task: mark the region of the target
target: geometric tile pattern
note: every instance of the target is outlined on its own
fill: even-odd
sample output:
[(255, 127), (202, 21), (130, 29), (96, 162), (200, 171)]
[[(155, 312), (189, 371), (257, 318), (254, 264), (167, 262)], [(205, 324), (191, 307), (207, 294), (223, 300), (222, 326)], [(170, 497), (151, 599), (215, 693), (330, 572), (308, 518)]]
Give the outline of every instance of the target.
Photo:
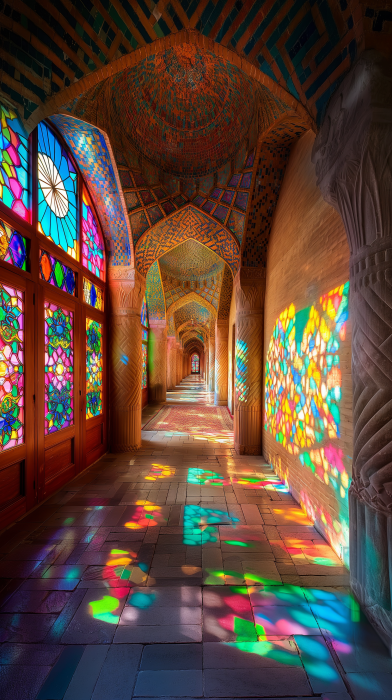
[(231, 2), (211, 0), (162, 0), (158, 3), (147, 3), (143, 0), (103, 3), (93, 0), (87, 4), (71, 3), (72, 11), (47, 0), (41, 0), (41, 4), (14, 12), (9, 22), (3, 20), (0, 34), (4, 55), (1, 90), (21, 108), (21, 117), (26, 119), (51, 96), (55, 95), (81, 78), (123, 56), (187, 28), (198, 32), (241, 56), (305, 105), (313, 116), (320, 118), (330, 97), (356, 57), (358, 40), (362, 49), (376, 47), (387, 54), (390, 49), (392, 26), (388, 4), (367, 0), (355, 4), (330, 0), (315, 2), (294, 1), (286, 7), (281, 0), (272, 0), (266, 5), (258, 0)]
[(146, 279), (146, 298), (148, 310), (149, 320), (164, 320), (166, 317), (165, 301), (158, 261), (155, 261), (148, 271)]
[(219, 301), (218, 318), (220, 320), (228, 319), (230, 314), (230, 309), (232, 296), (233, 286), (233, 277), (230, 269), (226, 264), (224, 272)]
[(131, 264), (132, 256), (131, 239), (129, 225), (126, 216), (120, 184), (114, 170), (110, 152), (104, 136), (100, 130), (72, 117), (61, 115), (54, 115), (52, 120), (71, 150), (86, 181), (100, 215), (100, 219), (107, 243), (110, 250), (110, 265), (126, 265)]
[(184, 209), (177, 212), (167, 219), (155, 225), (153, 229), (143, 236), (136, 245), (135, 258), (137, 269), (145, 276), (152, 263), (178, 244), (190, 238), (198, 241), (212, 250), (224, 260), (225, 260), (235, 275), (239, 264), (239, 248), (233, 237), (208, 217), (190, 205), (187, 205)]

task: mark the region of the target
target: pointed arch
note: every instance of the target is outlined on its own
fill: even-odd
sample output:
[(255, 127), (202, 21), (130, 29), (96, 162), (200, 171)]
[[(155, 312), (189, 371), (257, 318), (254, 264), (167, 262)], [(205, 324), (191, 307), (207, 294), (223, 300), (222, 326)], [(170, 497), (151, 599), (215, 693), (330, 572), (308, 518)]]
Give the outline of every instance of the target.
[(216, 318), (217, 312), (213, 305), (209, 301), (192, 291), (184, 296), (181, 297), (168, 307), (167, 312), (168, 317), (176, 312), (177, 310), (191, 302), (195, 302), (202, 307), (209, 311), (212, 316)]

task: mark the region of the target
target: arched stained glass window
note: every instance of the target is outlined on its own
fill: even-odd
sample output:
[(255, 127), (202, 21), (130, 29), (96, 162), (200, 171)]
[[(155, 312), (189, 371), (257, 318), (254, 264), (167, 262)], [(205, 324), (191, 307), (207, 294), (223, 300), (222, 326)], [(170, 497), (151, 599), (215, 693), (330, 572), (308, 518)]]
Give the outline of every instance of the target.
[(0, 200), (16, 214), (26, 221), (30, 221), (29, 180), (28, 172), (29, 154), (27, 137), (16, 113), (10, 108), (0, 105)]
[(200, 366), (199, 355), (195, 353), (191, 356), (191, 370), (192, 374), (195, 373), (199, 374), (200, 370)]
[(78, 237), (77, 192), (77, 174), (70, 158), (55, 135), (44, 123), (39, 123), (38, 128), (38, 230), (75, 259), (79, 258), (77, 245)]
[(141, 313), (142, 335), (142, 390), (147, 389), (148, 381), (147, 371), (148, 361), (148, 314), (146, 300), (144, 297), (143, 301)]
[(83, 185), (82, 218), (82, 263), (85, 267), (102, 280), (104, 279), (104, 273), (105, 259), (103, 238), (97, 221), (92, 208), (91, 202), (85, 187)]

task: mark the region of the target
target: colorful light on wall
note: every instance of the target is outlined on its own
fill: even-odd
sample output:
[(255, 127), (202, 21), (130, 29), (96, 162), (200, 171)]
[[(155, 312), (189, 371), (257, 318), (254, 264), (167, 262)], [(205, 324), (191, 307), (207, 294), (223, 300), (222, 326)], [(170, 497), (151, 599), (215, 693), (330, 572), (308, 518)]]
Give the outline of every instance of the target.
[(0, 104), (0, 200), (16, 214), (26, 221), (30, 221), (29, 182), (28, 169), (29, 157), (28, 140), (16, 113), (12, 109)]
[(103, 332), (102, 325), (96, 321), (86, 318), (86, 419), (102, 414), (103, 372), (102, 336)]
[(0, 259), (23, 270), (27, 270), (27, 240), (20, 234), (0, 219)]
[(70, 158), (52, 131), (42, 121), (38, 126), (38, 230), (75, 259), (78, 257), (78, 226), (77, 203), (77, 174)]
[(0, 283), (0, 452), (22, 444), (24, 440), (24, 293), (16, 288)]
[(146, 389), (147, 387), (147, 374), (148, 354), (147, 345), (143, 343), (142, 346), (142, 389)]
[(237, 338), (235, 346), (235, 389), (236, 397), (239, 402), (246, 402), (249, 389), (247, 385), (248, 371), (248, 356), (247, 343)]
[[(319, 523), (335, 550), (343, 557), (347, 556), (348, 540), (348, 515), (347, 494), (350, 478), (344, 463), (343, 451), (333, 442), (341, 437), (341, 423), (340, 406), (342, 395), (341, 346), (346, 338), (346, 324), (348, 317), (348, 304), (349, 282), (320, 297), (319, 302), (307, 308), (298, 311), (293, 304), (281, 313), (274, 327), (266, 359), (265, 402), (265, 428), (288, 453), (298, 458), (301, 465), (312, 472), (316, 478), (334, 491), (340, 519), (326, 514), (320, 504), (313, 503), (309, 493), (301, 492), (301, 502), (312, 520)], [(281, 476), (282, 468), (274, 464)]]
[(82, 262), (85, 267), (102, 280), (104, 279), (104, 268), (105, 260), (103, 239), (95, 216), (92, 207), (86, 188), (83, 186), (82, 205)]
[(45, 435), (67, 427), (73, 423), (73, 405), (74, 401), (73, 390), (73, 312), (45, 300), (44, 308), (45, 312)]

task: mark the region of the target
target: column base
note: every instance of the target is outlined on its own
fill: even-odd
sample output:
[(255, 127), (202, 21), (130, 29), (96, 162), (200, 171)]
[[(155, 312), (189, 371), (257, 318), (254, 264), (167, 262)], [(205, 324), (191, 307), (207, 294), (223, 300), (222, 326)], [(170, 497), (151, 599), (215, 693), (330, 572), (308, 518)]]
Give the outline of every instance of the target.
[(216, 398), (214, 398), (214, 405), (217, 406), (228, 406), (227, 398), (226, 400), (220, 400)]
[(251, 455), (255, 456), (262, 455), (262, 446), (261, 444), (255, 445), (243, 445), (236, 443), (234, 445), (235, 452), (240, 455)]
[(111, 440), (110, 451), (115, 453), (132, 452), (140, 449), (142, 444), (141, 435), (141, 408), (136, 410), (128, 409), (123, 410), (119, 409), (112, 409), (111, 416)]
[(392, 656), (392, 612), (391, 607), (392, 561), (392, 517), (375, 510), (366, 503), (358, 498), (351, 490), (349, 494), (350, 516), (350, 579), (351, 587), (364, 612)]

